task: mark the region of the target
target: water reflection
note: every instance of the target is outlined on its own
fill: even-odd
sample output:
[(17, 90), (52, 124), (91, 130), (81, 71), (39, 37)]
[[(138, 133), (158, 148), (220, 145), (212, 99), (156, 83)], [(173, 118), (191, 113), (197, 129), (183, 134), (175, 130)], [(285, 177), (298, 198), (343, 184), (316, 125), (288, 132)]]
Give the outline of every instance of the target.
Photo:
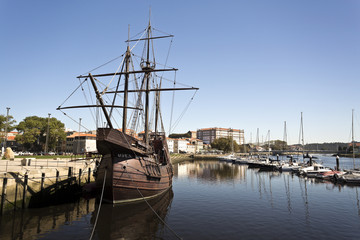
[[(163, 195), (157, 198), (148, 201), (153, 210), (152, 211), (145, 202), (134, 204), (114, 206), (110, 204), (103, 204), (99, 215), (98, 224), (96, 230), (96, 237), (101, 240), (112, 239), (153, 239), (165, 230), (164, 223), (157, 217), (153, 211), (154, 210), (161, 219), (165, 219), (171, 207), (171, 203), (174, 195), (172, 189), (171, 189)], [(91, 223), (94, 224), (96, 217), (96, 215), (99, 205), (96, 203), (95, 210), (92, 214)]]
[(220, 182), (228, 180), (246, 180), (246, 170), (247, 166), (243, 165), (234, 165), (230, 163), (215, 161), (189, 161), (187, 162), (183, 162), (178, 164), (174, 167), (175, 173), (175, 177), (179, 177), (194, 178), (201, 180), (205, 180), (205, 182)]
[[(65, 239), (64, 235), (68, 235), (70, 239), (89, 239), (95, 221), (95, 217), (99, 206), (94, 199), (86, 200), (82, 198), (79, 202), (43, 208), (20, 210), (16, 212), (8, 213), (4, 216), (0, 216), (0, 240), (15, 239)], [(114, 206), (110, 204), (102, 204), (94, 239), (153, 239), (164, 231), (164, 226), (163, 222), (159, 220), (156, 214), (162, 219), (165, 219), (170, 208), (173, 197), (173, 191), (170, 189), (160, 197), (147, 201), (156, 213), (153, 212), (145, 202), (119, 206)], [(78, 225), (75, 229), (71, 227), (73, 224)], [(66, 233), (58, 234), (65, 229)]]
[(3, 216), (0, 216), (0, 240), (11, 239), (37, 239), (41, 236), (43, 237), (50, 232), (58, 231), (63, 225), (70, 225), (74, 222), (79, 220), (82, 217), (94, 211), (95, 199), (89, 200), (81, 199), (80, 201), (73, 203), (63, 205), (59, 205), (45, 208), (27, 209), (23, 211), (19, 210), (15, 212), (8, 213)]

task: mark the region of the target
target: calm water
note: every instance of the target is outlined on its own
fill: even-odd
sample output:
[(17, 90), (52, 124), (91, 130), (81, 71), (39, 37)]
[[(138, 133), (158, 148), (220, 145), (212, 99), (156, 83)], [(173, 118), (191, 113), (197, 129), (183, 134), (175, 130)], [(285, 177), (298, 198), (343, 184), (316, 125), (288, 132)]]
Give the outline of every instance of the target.
[[(175, 171), (173, 188), (159, 200), (150, 202), (154, 209), (161, 218), (165, 220), (166, 225), (159, 220), (146, 204), (141, 204), (116, 207), (109, 205), (102, 205), (95, 234), (94, 239), (177, 239), (176, 235), (168, 228), (170, 228), (179, 236), (184, 239), (306, 239), (310, 238), (327, 239), (360, 239), (360, 220), (359, 187), (335, 185), (329, 182), (319, 182), (312, 179), (307, 179), (286, 173), (270, 172), (259, 172), (255, 169), (248, 169), (246, 165), (237, 165), (214, 161), (195, 161), (182, 163), (174, 165)], [(89, 239), (93, 228), (98, 207), (94, 199), (87, 200), (83, 199), (75, 203), (38, 209), (29, 209), (23, 212), (19, 211), (14, 215), (9, 214), (0, 218), (0, 239)], [(320, 156), (324, 165), (335, 166), (335, 158), (330, 156)], [(341, 159), (341, 167), (346, 168), (352, 167), (353, 159)]]

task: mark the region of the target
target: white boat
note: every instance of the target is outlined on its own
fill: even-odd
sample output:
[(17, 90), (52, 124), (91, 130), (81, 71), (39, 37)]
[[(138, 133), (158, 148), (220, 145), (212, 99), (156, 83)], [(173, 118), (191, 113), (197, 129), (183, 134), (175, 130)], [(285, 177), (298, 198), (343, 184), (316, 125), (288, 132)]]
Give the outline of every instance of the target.
[(333, 170), (329, 168), (321, 165), (318, 166), (314, 166), (314, 169), (312, 170), (308, 170), (306, 176), (309, 177), (316, 177), (317, 175), (322, 173), (322, 174), (327, 172), (331, 172)]
[(230, 154), (228, 155), (219, 157), (218, 159), (224, 161), (232, 162), (233, 161), (237, 160), (237, 158), (234, 154)]
[(286, 162), (288, 163), (282, 163), (280, 169), (282, 171), (288, 171), (286, 172), (293, 171), (297, 171), (299, 170), (301, 166), (297, 165), (299, 164), (295, 162), (296, 163), (292, 163)]
[(344, 174), (340, 175), (336, 175), (334, 176), (337, 181), (340, 182), (351, 184), (360, 184), (360, 171), (354, 170), (353, 171), (349, 171)]

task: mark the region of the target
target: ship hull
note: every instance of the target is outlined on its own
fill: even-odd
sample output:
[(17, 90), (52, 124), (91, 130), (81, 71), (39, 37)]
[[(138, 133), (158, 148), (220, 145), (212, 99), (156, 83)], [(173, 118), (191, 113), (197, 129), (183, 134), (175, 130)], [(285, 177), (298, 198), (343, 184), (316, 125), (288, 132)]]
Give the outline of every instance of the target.
[(165, 164), (158, 164), (151, 156), (147, 157), (134, 157), (129, 154), (108, 154), (103, 156), (97, 171), (96, 184), (98, 189), (102, 191), (104, 185), (103, 197), (103, 201), (115, 204), (122, 203), (136, 202), (156, 197), (167, 191), (172, 185), (173, 170), (171, 163)]

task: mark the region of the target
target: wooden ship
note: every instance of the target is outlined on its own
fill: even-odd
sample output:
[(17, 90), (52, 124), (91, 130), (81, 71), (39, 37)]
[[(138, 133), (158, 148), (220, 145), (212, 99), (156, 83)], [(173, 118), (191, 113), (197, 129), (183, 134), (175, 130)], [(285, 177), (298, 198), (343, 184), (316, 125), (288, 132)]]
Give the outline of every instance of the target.
[[(76, 78), (90, 80), (98, 104), (92, 105), (63, 107), (59, 106), (58, 110), (73, 108), (81, 108), (85, 107), (101, 109), (102, 113), (106, 120), (106, 126), (97, 128), (96, 144), (98, 152), (102, 157), (96, 171), (96, 185), (102, 196), (103, 201), (111, 203), (124, 203), (140, 201), (161, 195), (171, 188), (172, 184), (173, 171), (165, 133), (161, 119), (160, 102), (160, 92), (165, 91), (188, 90), (198, 90), (198, 88), (191, 87), (177, 88), (161, 88), (161, 82), (154, 83), (152, 79), (155, 72), (178, 71), (174, 68), (156, 68), (156, 61), (149, 56), (154, 53), (151, 48), (153, 40), (163, 38), (173, 37), (173, 35), (153, 36), (150, 19), (148, 25), (140, 38), (127, 40), (127, 49), (119, 72), (100, 74), (87, 73)], [(142, 113), (144, 117), (144, 130), (142, 136), (134, 136), (133, 130), (127, 126), (128, 114), (129, 110), (135, 111), (134, 118)], [(129, 42), (144, 42), (143, 56), (138, 70), (133, 68), (132, 55)], [(106, 88), (102, 91), (98, 88), (97, 79), (108, 76), (118, 76), (119, 80), (114, 91), (110, 91)], [(122, 129), (116, 129), (113, 124), (112, 110), (122, 108)], [(150, 130), (149, 122), (150, 110), (150, 94), (152, 94), (155, 110), (153, 115), (155, 119), (154, 129)], [(136, 89), (129, 89), (130, 75), (141, 75), (140, 83)], [(135, 106), (129, 106), (129, 94), (137, 94), (138, 98)], [(106, 104), (103, 98), (104, 94), (112, 96), (112, 104)], [(119, 94), (123, 99), (123, 105), (115, 105), (116, 99)], [(120, 89), (120, 79), (123, 79), (123, 89)], [(161, 124), (162, 130), (158, 129)]]

